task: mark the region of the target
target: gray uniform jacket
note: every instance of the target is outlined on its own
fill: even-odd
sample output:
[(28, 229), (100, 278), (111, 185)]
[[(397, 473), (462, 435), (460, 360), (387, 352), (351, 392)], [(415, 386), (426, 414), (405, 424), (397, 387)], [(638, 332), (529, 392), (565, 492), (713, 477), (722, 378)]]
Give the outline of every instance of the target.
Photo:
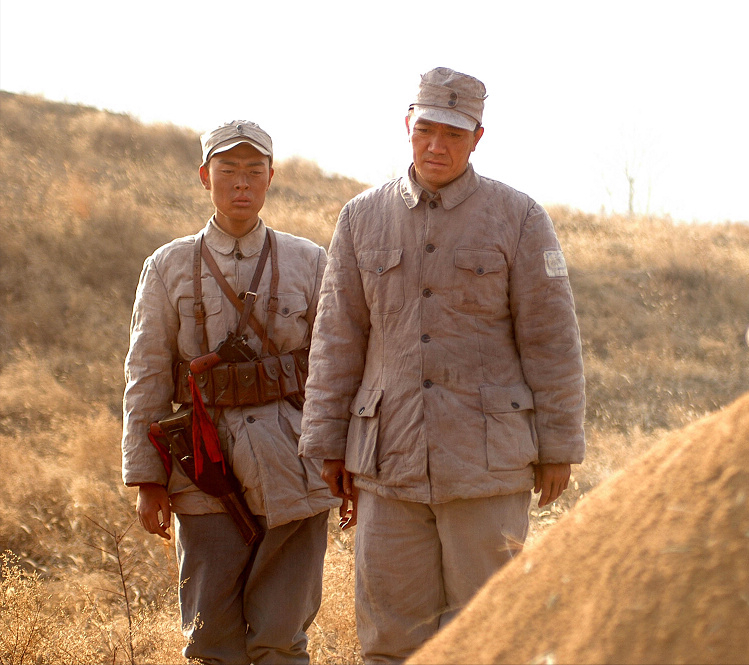
[(386, 497), (428, 503), (513, 493), (533, 488), (533, 463), (580, 463), (584, 454), (584, 382), (579, 331), (564, 258), (548, 213), (527, 196), (499, 182), (478, 176), (470, 165), (465, 173), (430, 199), (409, 174), (353, 198), (341, 212), (329, 252), (312, 343), (300, 455), (310, 458), (344, 459), (360, 487)]
[[(151, 482), (167, 485), (166, 473), (157, 452), (146, 436), (150, 423), (170, 414), (173, 391), (172, 365), (180, 358), (189, 361), (202, 354), (196, 336), (193, 310), (194, 292), (192, 269), (195, 236), (186, 236), (161, 247), (145, 261), (133, 308), (130, 349), (125, 362), (126, 386), (123, 403), (123, 481), (128, 485)], [(297, 447), (301, 423), (301, 412), (283, 400), (259, 406), (224, 408), (217, 423), (224, 451), (244, 489), (251, 512), (266, 516), (270, 527), (314, 515), (338, 504), (320, 477), (320, 461), (299, 459)], [(267, 312), (271, 269), (267, 261), (253, 313), (263, 325), (268, 315), (275, 316), (273, 339), (281, 353), (309, 346), (326, 258), (324, 249), (307, 240), (277, 231), (279, 279), (277, 312)], [(210, 219), (204, 231), (205, 242), (230, 285), (238, 291), (248, 289), (267, 230), (262, 221), (247, 235), (238, 240), (226, 234)], [(237, 325), (239, 314), (222, 292), (203, 261), (201, 279), (209, 350), (213, 350)], [(197, 489), (182, 472), (177, 462), (167, 486), (175, 513), (198, 514), (224, 511), (219, 501)], [(248, 326), (249, 343), (260, 354), (261, 343)]]

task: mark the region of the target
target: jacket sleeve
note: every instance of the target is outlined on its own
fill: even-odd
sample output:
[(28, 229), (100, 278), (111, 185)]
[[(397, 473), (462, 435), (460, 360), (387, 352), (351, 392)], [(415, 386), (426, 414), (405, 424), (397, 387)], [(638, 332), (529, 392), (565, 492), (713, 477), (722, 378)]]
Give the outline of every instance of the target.
[(308, 323), (310, 332), (313, 329), (318, 307), (320, 295), (320, 291), (325, 270), (327, 263), (327, 252), (320, 246), (317, 258), (317, 265), (315, 275), (315, 280), (310, 303), (308, 307), (306, 319)]
[(166, 473), (156, 450), (148, 438), (148, 429), (151, 423), (164, 417), (172, 412), (171, 401), (173, 394), (172, 366), (177, 357), (177, 335), (179, 327), (178, 313), (169, 301), (166, 288), (151, 256), (144, 264), (136, 294), (131, 321), (130, 334), (130, 347), (125, 362), (125, 376), (126, 384), (123, 401), (122, 474), (126, 486), (149, 482), (167, 485)]
[(517, 346), (525, 379), (533, 393), (540, 463), (581, 463), (585, 449), (583, 425), (585, 405), (583, 368), (579, 330), (565, 261), (550, 218), (540, 205), (534, 203), (529, 210), (522, 228), (510, 273), (510, 299)]
[(369, 310), (366, 303), (354, 248), (350, 224), (350, 203), (341, 212), (331, 244), (322, 285), (310, 352), (310, 372), (305, 390), (305, 402), (299, 451), (302, 457), (325, 459), (344, 459), (349, 419), (349, 407), (361, 383), (365, 363), (370, 325)]

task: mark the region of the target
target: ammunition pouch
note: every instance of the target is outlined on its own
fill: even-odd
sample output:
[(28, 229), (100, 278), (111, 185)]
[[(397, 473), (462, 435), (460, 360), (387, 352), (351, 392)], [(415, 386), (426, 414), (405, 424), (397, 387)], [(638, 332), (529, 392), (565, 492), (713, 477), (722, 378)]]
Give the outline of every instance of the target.
[[(194, 375), (205, 406), (226, 407), (259, 405), (282, 399), (288, 399), (294, 402), (302, 402), (308, 371), (308, 349), (299, 349), (286, 354), (268, 356), (253, 362), (223, 362), (202, 373)], [(190, 373), (189, 362), (179, 360), (174, 367), (174, 394), (173, 401), (178, 404), (192, 404), (192, 397), (188, 380)]]

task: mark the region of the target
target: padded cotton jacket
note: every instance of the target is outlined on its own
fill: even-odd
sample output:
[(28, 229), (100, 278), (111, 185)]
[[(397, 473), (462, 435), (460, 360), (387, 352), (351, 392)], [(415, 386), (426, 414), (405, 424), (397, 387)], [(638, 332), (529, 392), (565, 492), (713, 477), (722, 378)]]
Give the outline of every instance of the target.
[(580, 463), (584, 454), (584, 383), (579, 331), (564, 258), (549, 215), (531, 198), (501, 183), (477, 175), (469, 164), (467, 171), (432, 198), (408, 175), (361, 194), (346, 205), (340, 215), (329, 252), (312, 343), (300, 452), (306, 458), (344, 459), (360, 487), (387, 497), (428, 503), (512, 493), (533, 488), (533, 463)]
[[(149, 481), (167, 486), (166, 472), (155, 448), (147, 438), (149, 424), (170, 414), (173, 391), (172, 367), (177, 359), (189, 360), (202, 355), (195, 329), (192, 264), (196, 236), (183, 237), (160, 248), (145, 261), (133, 308), (130, 349), (125, 362), (126, 387), (124, 396), (123, 479), (128, 486)], [(217, 424), (224, 452), (244, 489), (251, 512), (266, 516), (270, 527), (311, 516), (338, 504), (320, 477), (320, 462), (300, 459), (297, 450), (302, 413), (283, 399), (260, 406), (224, 408)], [(268, 316), (274, 316), (273, 339), (281, 353), (308, 347), (326, 261), (324, 249), (304, 239), (276, 231), (279, 269), (278, 304), (274, 311), (268, 312), (271, 261), (267, 261), (253, 312), (264, 325)], [(248, 234), (238, 240), (226, 234), (211, 219), (204, 230), (204, 241), (230, 285), (238, 292), (248, 290), (266, 234), (266, 227), (262, 221)], [(201, 278), (209, 350), (213, 350), (237, 324), (240, 315), (225, 296), (203, 260)], [(196, 514), (224, 511), (219, 501), (197, 489), (186, 477), (175, 460), (168, 488), (174, 512)], [(248, 326), (249, 343), (259, 355), (262, 343)]]

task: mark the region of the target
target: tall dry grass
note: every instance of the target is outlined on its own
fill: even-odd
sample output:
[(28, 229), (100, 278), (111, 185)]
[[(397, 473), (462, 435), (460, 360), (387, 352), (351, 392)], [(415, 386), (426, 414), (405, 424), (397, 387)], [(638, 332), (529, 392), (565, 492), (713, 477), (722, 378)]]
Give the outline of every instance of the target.
[[(145, 126), (126, 116), (0, 92), (0, 469), (0, 545), (2, 573), (0, 596), (0, 663), (166, 663), (179, 661), (182, 643), (176, 600), (176, 566), (172, 549), (133, 525), (134, 492), (120, 481), (122, 362), (128, 346), (128, 320), (143, 258), (172, 237), (199, 230), (212, 210), (197, 177), (199, 146), (196, 134), (171, 126)], [(533, 539), (582, 496), (667, 431), (730, 402), (749, 387), (749, 354), (742, 336), (749, 322), (749, 227), (736, 224), (691, 226), (664, 219), (601, 217), (557, 207), (550, 210), (567, 255), (583, 336), (588, 398), (587, 423), (589, 450), (586, 462), (575, 470), (572, 488), (550, 510), (533, 509)], [(291, 160), (278, 164), (263, 216), (270, 225), (328, 244), (340, 206), (365, 185), (326, 174), (309, 161)], [(310, 647), (315, 663), (360, 662), (353, 617), (353, 539), (331, 521), (322, 608), (310, 632)]]

